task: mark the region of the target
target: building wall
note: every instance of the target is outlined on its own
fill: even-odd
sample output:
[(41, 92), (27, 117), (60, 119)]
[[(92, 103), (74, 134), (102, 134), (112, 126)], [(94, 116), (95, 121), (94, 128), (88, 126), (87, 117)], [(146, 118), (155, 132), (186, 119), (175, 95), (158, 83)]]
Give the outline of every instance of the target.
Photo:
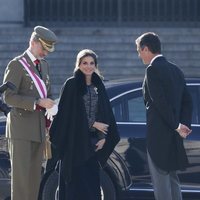
[[(48, 27), (55, 32), (59, 41), (56, 45), (55, 52), (49, 54), (47, 58), (50, 68), (52, 88), (52, 93), (55, 98), (59, 96), (60, 90), (66, 79), (72, 76), (77, 53), (81, 50), (87, 48), (94, 50), (99, 57), (98, 62), (100, 71), (106, 80), (130, 78), (133, 80), (142, 80), (145, 72), (145, 66), (139, 58), (134, 41), (141, 34), (148, 31), (154, 31), (159, 35), (162, 43), (162, 53), (172, 62), (176, 63), (184, 73), (186, 77), (200, 77), (200, 36), (199, 38), (200, 28), (181, 28), (135, 27), (126, 28), (126, 27), (75, 27)], [(0, 83), (2, 83), (4, 71), (9, 61), (26, 50), (30, 36), (33, 30), (33, 27), (8, 27), (4, 29), (0, 27)]]
[(21, 24), (23, 23), (24, 13), (24, 0), (1, 0), (0, 13), (0, 24), (6, 24), (4, 25), (15, 24)]

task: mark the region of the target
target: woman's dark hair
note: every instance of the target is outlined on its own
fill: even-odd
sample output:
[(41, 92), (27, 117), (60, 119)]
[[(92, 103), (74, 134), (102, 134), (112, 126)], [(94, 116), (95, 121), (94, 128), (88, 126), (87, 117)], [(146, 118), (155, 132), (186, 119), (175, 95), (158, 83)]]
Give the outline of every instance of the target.
[(78, 54), (76, 58), (76, 62), (74, 70), (74, 74), (79, 68), (79, 66), (83, 58), (89, 56), (93, 58), (95, 63), (96, 68), (95, 71), (99, 76), (101, 76), (99, 71), (98, 68), (97, 58), (98, 58), (97, 54), (93, 51), (89, 49), (85, 49), (81, 50)]

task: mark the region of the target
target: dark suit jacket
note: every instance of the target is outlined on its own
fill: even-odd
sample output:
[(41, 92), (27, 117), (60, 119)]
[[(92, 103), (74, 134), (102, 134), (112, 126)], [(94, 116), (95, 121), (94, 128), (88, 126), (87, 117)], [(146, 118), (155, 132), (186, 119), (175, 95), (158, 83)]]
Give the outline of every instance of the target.
[(183, 169), (187, 166), (188, 162), (185, 150), (183, 144), (183, 140), (175, 130), (180, 123), (184, 124), (190, 127), (191, 123), (192, 113), (192, 100), (190, 95), (187, 89), (183, 74), (179, 68), (174, 64), (169, 62), (162, 56), (156, 58), (151, 65), (148, 66), (146, 70), (143, 86), (143, 93), (147, 114), (147, 148), (150, 155), (155, 164), (160, 168), (166, 171), (176, 170)]

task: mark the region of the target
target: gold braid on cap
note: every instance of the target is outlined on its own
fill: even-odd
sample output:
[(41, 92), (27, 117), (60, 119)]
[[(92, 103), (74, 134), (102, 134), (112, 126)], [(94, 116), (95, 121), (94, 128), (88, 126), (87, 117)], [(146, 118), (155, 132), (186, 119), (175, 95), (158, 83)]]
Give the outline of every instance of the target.
[(42, 45), (47, 51), (52, 52), (54, 51), (54, 44), (56, 43), (51, 43), (51, 44), (47, 42), (46, 42), (40, 38), (37, 39), (41, 42)]

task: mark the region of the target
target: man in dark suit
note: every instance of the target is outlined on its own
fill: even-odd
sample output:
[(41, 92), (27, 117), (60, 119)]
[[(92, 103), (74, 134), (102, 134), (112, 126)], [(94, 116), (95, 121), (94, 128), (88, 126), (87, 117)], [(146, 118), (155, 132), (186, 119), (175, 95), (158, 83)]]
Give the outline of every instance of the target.
[(183, 144), (183, 139), (187, 137), (191, 132), (190, 125), (191, 127), (192, 109), (192, 99), (187, 89), (183, 74), (179, 68), (174, 64), (166, 60), (166, 59), (161, 53), (161, 45), (159, 37), (155, 33), (149, 32), (142, 35), (135, 40), (139, 57), (141, 58), (144, 64), (149, 66), (146, 69), (143, 85), (143, 95), (146, 108), (147, 122), (147, 151), (149, 167), (154, 187), (154, 193), (156, 200), (181, 200), (182, 198), (179, 182), (176, 171), (185, 169), (188, 165), (188, 161)]
[(55, 107), (55, 103), (52, 99), (49, 75), (49, 66), (44, 57), (50, 52), (54, 52), (54, 45), (57, 39), (55, 34), (50, 30), (41, 26), (35, 27), (30, 39), (28, 49), (21, 55), (10, 61), (5, 71), (4, 78), (4, 82), (9, 81), (15, 85), (16, 89), (14, 90), (7, 90), (4, 95), (5, 102), (13, 107), (7, 118), (6, 131), (6, 137), (8, 138), (9, 150), (11, 162), (11, 200), (37, 200), (41, 176), (41, 167), (43, 156), (43, 152), (46, 128), (46, 123), (45, 112), (47, 111), (49, 117), (49, 110)]

